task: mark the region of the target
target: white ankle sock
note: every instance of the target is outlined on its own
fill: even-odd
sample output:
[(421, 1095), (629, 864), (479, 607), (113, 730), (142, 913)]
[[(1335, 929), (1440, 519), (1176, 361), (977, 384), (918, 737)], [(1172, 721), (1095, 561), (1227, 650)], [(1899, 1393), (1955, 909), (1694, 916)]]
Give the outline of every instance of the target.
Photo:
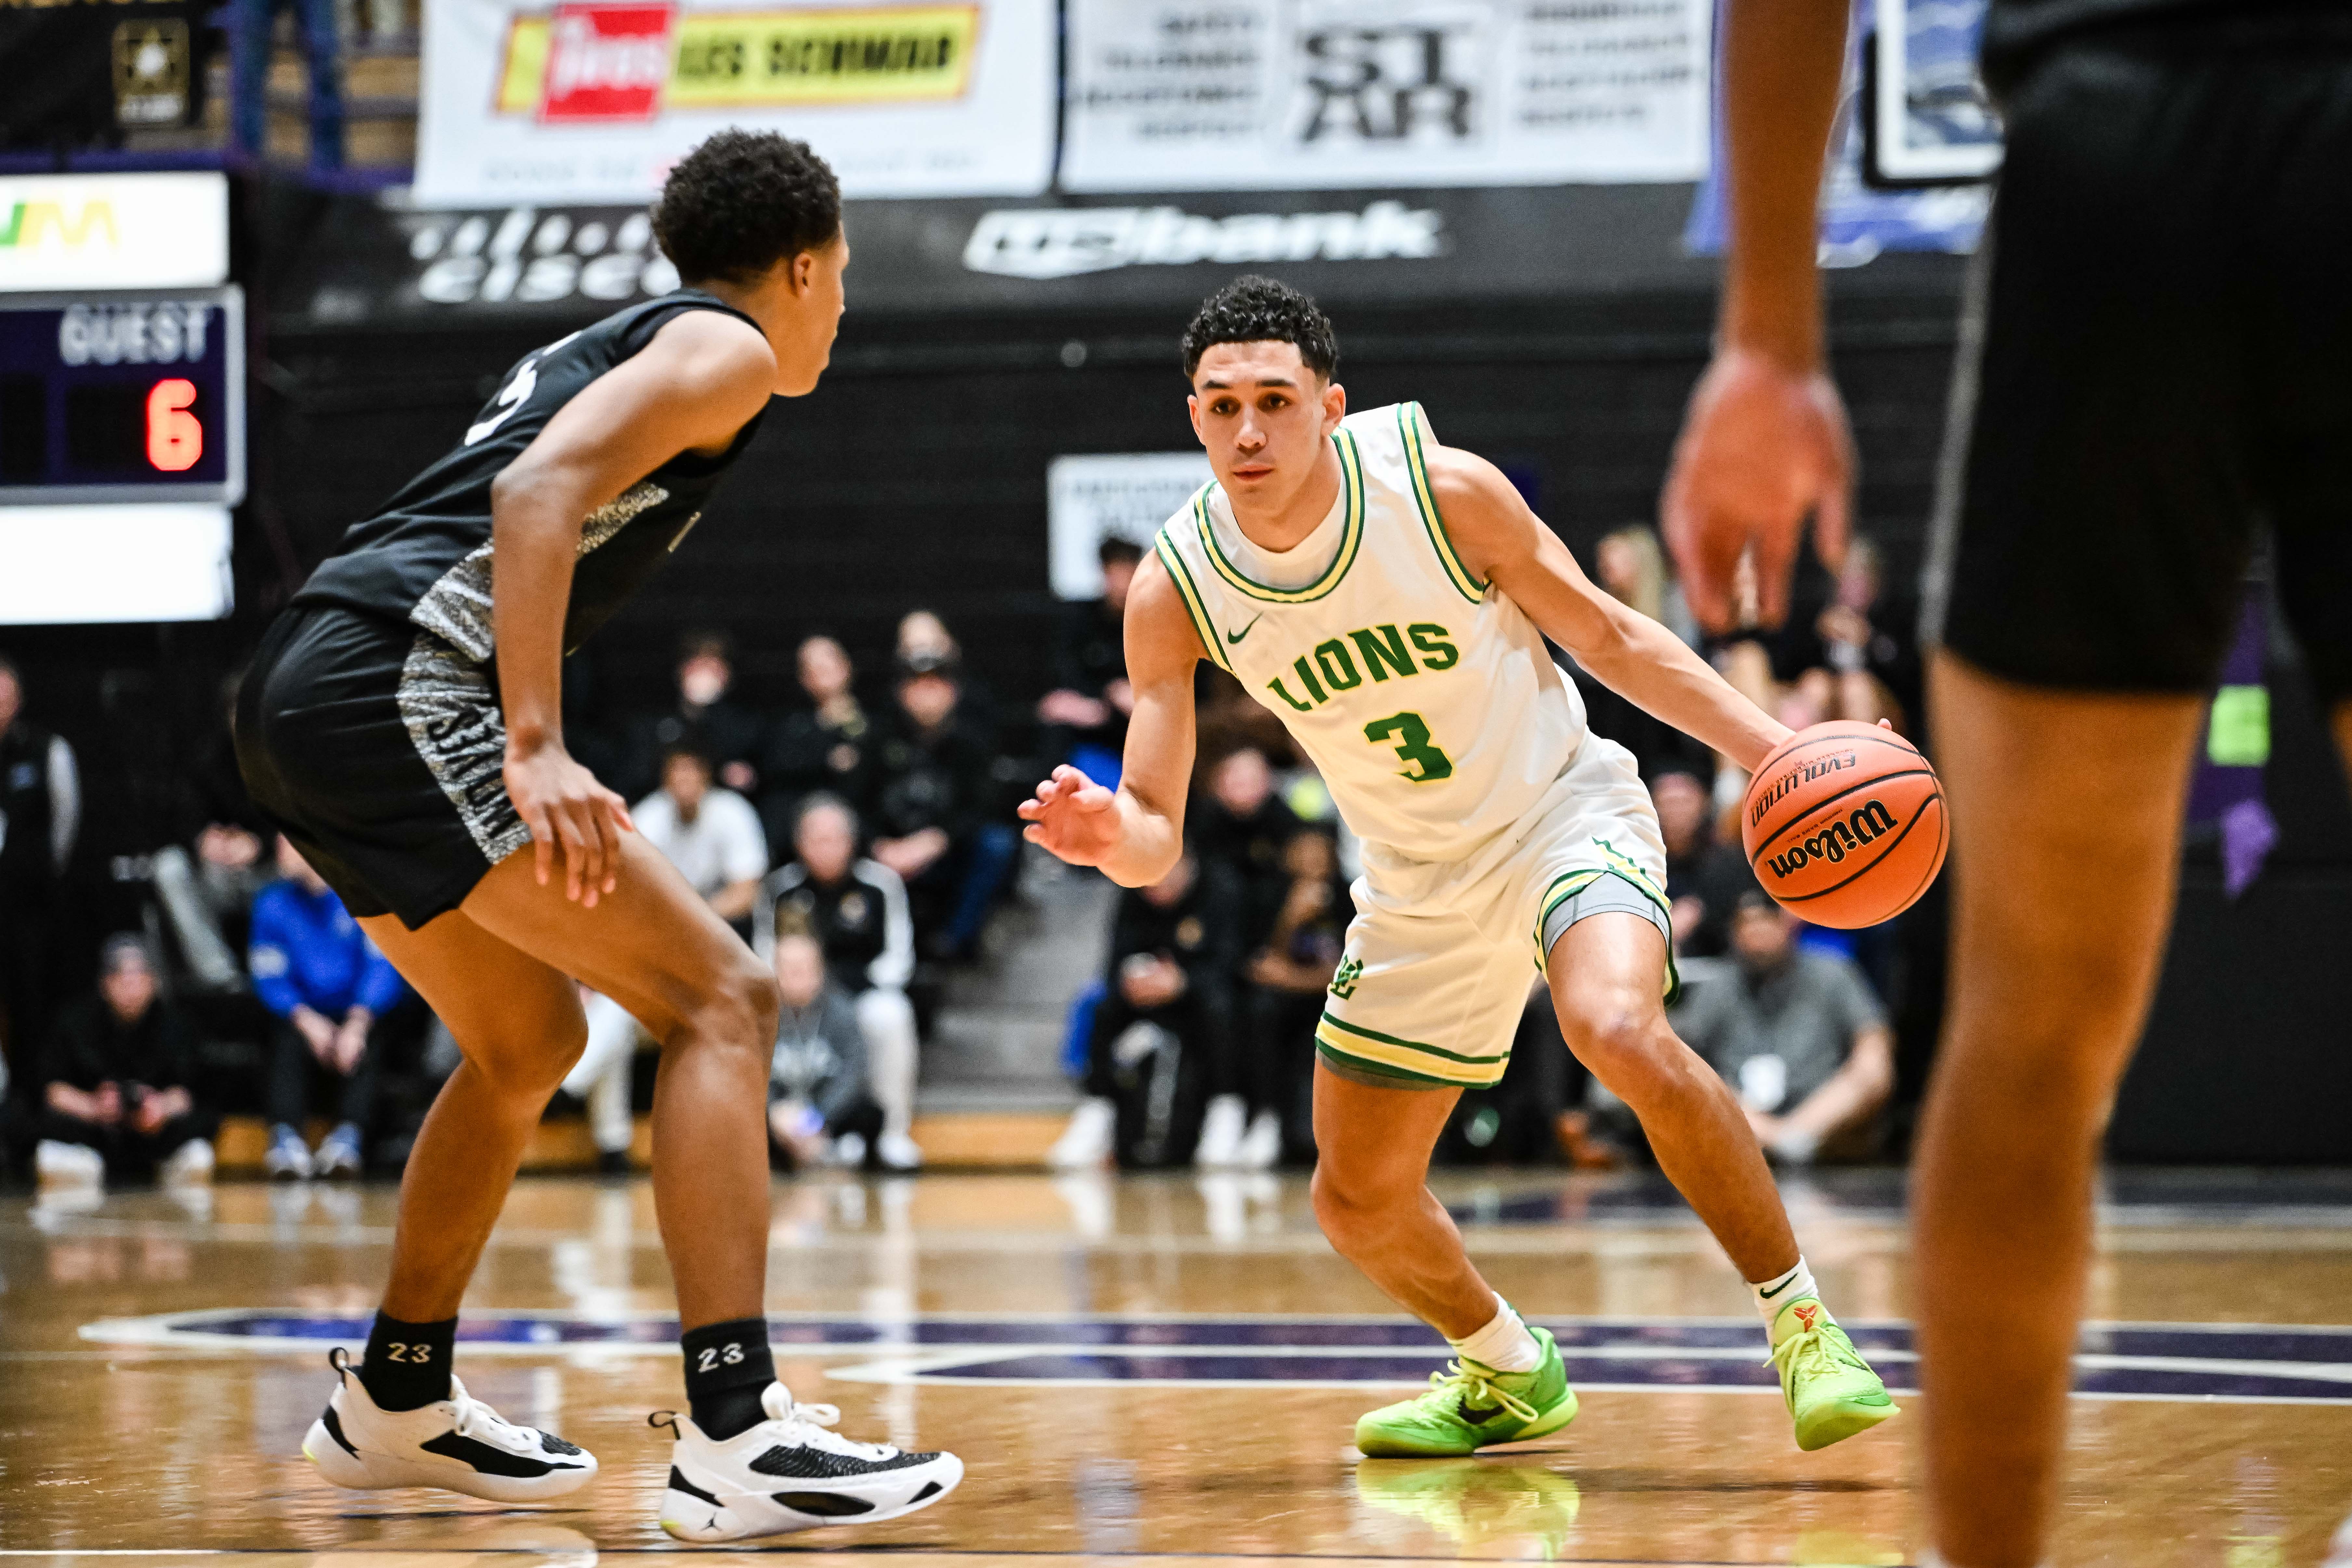
[(1450, 1342), (1461, 1357), (1501, 1373), (1522, 1373), (1535, 1370), (1542, 1362), (1542, 1351), (1515, 1310), (1497, 1295), (1496, 1318), (1468, 1337)]
[(1791, 1300), (1810, 1297), (1818, 1298), (1818, 1288), (1802, 1256), (1792, 1268), (1773, 1279), (1750, 1285), (1759, 1314), (1769, 1331), (1784, 1307)]

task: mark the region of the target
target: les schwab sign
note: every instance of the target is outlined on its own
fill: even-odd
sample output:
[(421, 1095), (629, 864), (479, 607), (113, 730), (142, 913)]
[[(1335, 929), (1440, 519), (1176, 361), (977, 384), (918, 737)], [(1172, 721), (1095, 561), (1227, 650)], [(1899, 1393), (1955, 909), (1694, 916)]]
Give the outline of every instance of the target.
[(1051, 169), (1054, 103), (1053, 8), (1048, 0), (966, 0), (962, 4), (843, 5), (812, 10), (713, 0), (630, 0), (530, 8), (502, 0), (429, 0), (415, 197), (422, 205), (454, 206), (503, 202), (586, 203), (645, 200), (674, 161), (709, 133), (730, 125), (777, 130), (808, 141), (830, 161), (850, 195), (1027, 195), (1043, 189)]
[(828, 103), (952, 100), (962, 97), (969, 86), (981, 16), (978, 5), (892, 7), (864, 11), (691, 12), (670, 4), (569, 4), (547, 16), (520, 14), (511, 18), (503, 50), (497, 106), (502, 115), (530, 114), (541, 123), (652, 121), (663, 107), (730, 109)]

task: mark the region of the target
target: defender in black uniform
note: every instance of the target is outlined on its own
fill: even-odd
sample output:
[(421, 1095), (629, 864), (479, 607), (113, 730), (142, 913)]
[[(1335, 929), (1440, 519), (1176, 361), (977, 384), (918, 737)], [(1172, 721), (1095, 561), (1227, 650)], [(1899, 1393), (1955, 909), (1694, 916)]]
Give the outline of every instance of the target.
[(454, 449), (351, 531), (268, 632), (239, 698), (236, 750), (256, 803), (289, 836), (456, 1035), (467, 1058), (436, 1101), (407, 1163), (390, 1282), (362, 1363), (333, 1357), (341, 1381), (303, 1449), (331, 1479), (350, 1487), (436, 1486), (506, 1501), (571, 1492), (595, 1474), (595, 1459), (558, 1437), (509, 1424), (467, 1393), (449, 1370), (457, 1305), (533, 1126), (585, 1040), (575, 979), (621, 1002), (664, 1046), (655, 1108), (656, 1206), (678, 1293), (690, 1415), (679, 1418), (660, 1523), (682, 1539), (720, 1541), (903, 1514), (944, 1496), (962, 1476), (957, 1458), (852, 1442), (826, 1430), (776, 1382), (762, 1312), (769, 1215), (764, 1094), (778, 1002), (769, 972), (631, 826), (624, 803), (566, 753), (561, 727), (560, 662), (686, 539), (719, 480), (752, 437), (772, 395), (803, 395), (817, 384), (837, 328), (847, 251), (834, 175), (802, 142), (728, 131), (677, 164), (654, 212), (656, 235), (688, 287), (549, 344), (517, 363)]
[[(2347, 759), (2352, 755), (2352, 9), (2338, 0), (1990, 0), (1981, 65), (2005, 115), (2006, 159), (1964, 318), (1925, 597), (1937, 759), (1953, 816), (1954, 947), (1948, 1025), (1922, 1130), (1916, 1197), (1921, 1363), (1932, 1529), (1949, 1568), (2024, 1568), (2040, 1561), (2055, 1493), (2090, 1232), (2089, 1192), (2101, 1130), (2146, 1014), (2170, 919), (2184, 800), (2204, 699), (2230, 643), (2259, 525), (2269, 525), (2278, 592)], [(1666, 495), (1667, 523), (1702, 618), (1723, 621), (1731, 565), (1751, 542), (1769, 576), (1791, 554), (1806, 508), (1818, 503), (1832, 552), (1843, 510), (1843, 416), (1822, 369), (1812, 221), (1845, 0), (1734, 0), (1727, 18), (1725, 94), (1734, 232), (1718, 353), (1696, 395)]]

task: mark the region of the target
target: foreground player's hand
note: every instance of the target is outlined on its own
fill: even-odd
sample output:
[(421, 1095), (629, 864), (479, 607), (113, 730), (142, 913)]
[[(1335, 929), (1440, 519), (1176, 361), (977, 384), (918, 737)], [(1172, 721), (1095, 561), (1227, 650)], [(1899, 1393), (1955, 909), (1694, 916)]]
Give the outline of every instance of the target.
[(1720, 350), (1694, 390), (1660, 501), (1664, 537), (1677, 564), (1687, 602), (1703, 626), (1718, 634), (1734, 628), (1734, 576), (1751, 546), (1761, 621), (1778, 626), (1786, 615), (1790, 572), (1808, 514), (1816, 518), (1816, 552), (1833, 567), (1843, 558), (1853, 466), (1852, 437), (1845, 412), (1833, 383), (1821, 371), (1799, 372), (1748, 350)]
[(635, 830), (624, 801), (557, 745), (545, 745), (529, 752), (508, 752), (502, 773), (511, 802), (533, 837), (537, 881), (548, 886), (561, 854), (567, 899), (593, 908), (602, 894), (613, 891), (617, 882), (621, 834)]
[(1071, 865), (1099, 866), (1116, 848), (1121, 833), (1116, 795), (1073, 766), (1056, 766), (1051, 777), (1038, 785), (1034, 798), (1021, 803), (1017, 813), (1028, 825), (1023, 836)]

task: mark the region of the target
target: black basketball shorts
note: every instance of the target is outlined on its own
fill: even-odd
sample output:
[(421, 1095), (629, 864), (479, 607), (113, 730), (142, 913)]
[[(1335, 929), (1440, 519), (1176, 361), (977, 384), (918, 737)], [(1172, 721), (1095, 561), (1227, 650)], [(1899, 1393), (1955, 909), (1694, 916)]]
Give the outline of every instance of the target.
[(2033, 686), (2106, 691), (2192, 692), (2209, 686), (2233, 635), (2252, 548), (2265, 524), (2275, 541), (2274, 581), (2324, 700), (2352, 697), (2352, 45), (2252, 39), (2179, 25), (2090, 36), (2052, 47), (2019, 72), (2005, 100), (2008, 147), (1991, 225), (1969, 282), (1927, 574), (1923, 633), (1990, 674)]
[(257, 805), (294, 843), (356, 917), (394, 914), (412, 931), (458, 906), (491, 867), (530, 842), (502, 783), (506, 733), (491, 673), (440, 638), (406, 624), (334, 606), (297, 606), (284, 612), (268, 631), (239, 692), (234, 733), (240, 767)]

